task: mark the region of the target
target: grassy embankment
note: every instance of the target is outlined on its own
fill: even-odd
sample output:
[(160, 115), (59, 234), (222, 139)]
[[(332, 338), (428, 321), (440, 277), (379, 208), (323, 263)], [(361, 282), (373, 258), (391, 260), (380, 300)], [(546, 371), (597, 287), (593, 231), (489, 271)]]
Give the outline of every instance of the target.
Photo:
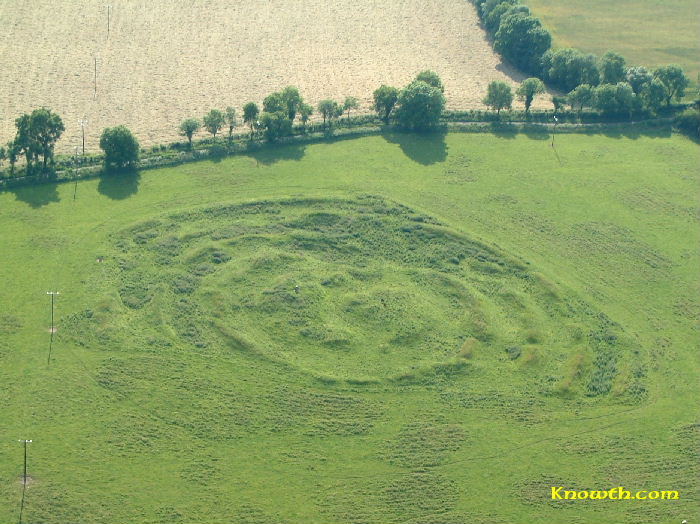
[[(0, 522), (16, 519), (20, 495), (21, 449), (16, 438), (32, 438), (25, 516), (26, 522), (351, 522), (457, 521), (466, 522), (668, 522), (697, 508), (697, 321), (698, 302), (697, 145), (680, 136), (561, 134), (552, 150), (548, 135), (447, 134), (422, 137), (396, 134), (260, 151), (256, 154), (145, 172), (135, 176), (20, 188), (0, 194), (3, 233), (0, 332), (0, 417), (4, 438), (0, 444)], [(548, 499), (552, 484), (575, 488), (680, 489), (681, 501), (554, 503)], [(58, 290), (56, 334), (51, 365), (47, 366), (49, 306), (46, 290)]]

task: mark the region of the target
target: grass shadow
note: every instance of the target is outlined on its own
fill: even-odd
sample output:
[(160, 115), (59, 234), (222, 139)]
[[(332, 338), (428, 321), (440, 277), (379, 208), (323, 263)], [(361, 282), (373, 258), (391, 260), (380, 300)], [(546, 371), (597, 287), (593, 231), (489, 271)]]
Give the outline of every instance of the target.
[(515, 139), (519, 131), (518, 126), (511, 123), (503, 122), (493, 122), (488, 125), (492, 133), (499, 138), (510, 139)]
[(123, 200), (137, 193), (140, 181), (140, 172), (135, 171), (126, 171), (110, 173), (101, 175), (97, 190), (101, 194), (106, 196), (114, 200)]
[(626, 138), (635, 140), (643, 136), (651, 138), (669, 138), (673, 134), (671, 126), (648, 126), (630, 124), (626, 125), (622, 125), (606, 126), (585, 132), (589, 135), (603, 135), (609, 138), (617, 139)]
[(306, 144), (292, 144), (286, 145), (278, 144), (262, 145), (259, 149), (252, 150), (246, 155), (256, 160), (257, 163), (267, 166), (280, 161), (287, 161), (292, 160), (299, 161), (305, 156)]
[(550, 130), (537, 125), (527, 124), (522, 125), (522, 133), (526, 135), (529, 139), (538, 140), (550, 140), (551, 136)]
[(445, 140), (447, 132), (443, 130), (430, 132), (416, 133), (393, 131), (384, 131), (380, 134), (387, 142), (398, 145), (404, 154), (412, 160), (423, 165), (429, 165), (445, 161), (447, 157), (447, 146)]
[(44, 183), (42, 184), (30, 185), (7, 190), (13, 193), (18, 201), (24, 202), (33, 208), (39, 208), (54, 202), (59, 202), (60, 200), (57, 189), (58, 185), (55, 183)]

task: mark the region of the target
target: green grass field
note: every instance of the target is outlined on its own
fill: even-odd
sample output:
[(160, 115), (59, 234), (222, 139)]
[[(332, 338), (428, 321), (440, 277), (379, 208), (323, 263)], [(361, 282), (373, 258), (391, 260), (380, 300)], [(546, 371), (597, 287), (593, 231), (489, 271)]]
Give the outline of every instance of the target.
[(523, 0), (550, 31), (556, 47), (574, 47), (601, 55), (610, 50), (618, 52), (625, 56), (629, 64), (653, 67), (676, 62), (683, 67), (691, 80), (696, 86), (699, 67), (700, 44), (698, 38), (698, 25), (700, 21), (700, 7), (695, 0), (626, 0), (615, 2), (592, 0), (585, 2), (573, 0)]
[[(558, 134), (554, 151), (547, 135), (501, 134), (387, 135), (265, 150), (252, 155), (67, 184), (20, 188), (0, 194), (2, 224), (0, 342), (0, 522), (16, 521), (21, 497), (22, 438), (32, 439), (23, 521), (40, 523), (489, 522), (666, 523), (695, 518), (698, 505), (698, 200), (698, 146), (680, 135), (630, 130), (619, 134)], [(680, 490), (677, 501), (551, 501), (551, 486), (579, 489)], [(49, 365), (50, 290), (57, 290), (56, 331)]]

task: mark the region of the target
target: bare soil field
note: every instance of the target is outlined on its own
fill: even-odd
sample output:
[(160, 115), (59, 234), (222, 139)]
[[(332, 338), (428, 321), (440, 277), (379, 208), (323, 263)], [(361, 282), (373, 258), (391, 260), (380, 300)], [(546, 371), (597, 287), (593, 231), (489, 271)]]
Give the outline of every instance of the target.
[[(396, 0), (388, 3), (375, 0), (240, 0), (235, 2), (195, 0), (112, 1), (108, 36), (107, 2), (68, 0), (34, 0), (27, 2), (0, 0), (0, 54), (3, 58), (3, 78), (0, 87), (0, 139), (3, 143), (14, 136), (14, 118), (43, 105), (62, 115), (66, 130), (56, 149), (71, 153), (81, 142), (80, 120), (86, 117), (86, 150), (97, 151), (100, 132), (106, 127), (123, 124), (132, 129), (144, 147), (178, 139), (177, 126), (183, 118), (203, 116), (210, 108), (241, 107), (287, 85), (297, 85), (307, 101), (315, 105), (320, 99), (356, 96), (361, 100), (361, 111), (370, 111), (372, 91), (382, 84), (403, 86), (419, 71), (432, 68), (442, 76), (449, 109), (479, 108), (489, 82), (502, 79), (516, 85), (523, 77), (501, 62), (479, 27), (473, 5), (460, 0)], [(550, 106), (544, 97), (534, 105)]]

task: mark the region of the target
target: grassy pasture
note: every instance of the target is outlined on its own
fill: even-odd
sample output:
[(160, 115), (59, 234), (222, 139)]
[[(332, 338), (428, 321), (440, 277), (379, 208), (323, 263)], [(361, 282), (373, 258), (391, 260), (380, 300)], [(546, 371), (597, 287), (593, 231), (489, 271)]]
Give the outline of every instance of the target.
[[(0, 330), (0, 431), (0, 522), (16, 519), (20, 495), (21, 451), (16, 438), (32, 438), (25, 512), (26, 522), (562, 522), (667, 522), (693, 512), (698, 503), (697, 335), (698, 269), (697, 145), (680, 136), (632, 130), (608, 135), (558, 135), (554, 154), (547, 135), (448, 134), (423, 136), (396, 134), (264, 150), (253, 155), (69, 184), (22, 188), (0, 194), (3, 233)], [(552, 484), (578, 489), (679, 489), (681, 501), (557, 503), (548, 499)], [(59, 290), (53, 360), (48, 367), (48, 289)]]
[(671, 63), (678, 63), (683, 67), (693, 83), (696, 84), (700, 65), (700, 46), (698, 42), (698, 24), (700, 20), (700, 8), (694, 0), (626, 0), (615, 2), (592, 0), (585, 2), (573, 0), (523, 0), (543, 22), (552, 33), (555, 47), (574, 47), (601, 55), (610, 50), (621, 53), (630, 64), (654, 67)]

